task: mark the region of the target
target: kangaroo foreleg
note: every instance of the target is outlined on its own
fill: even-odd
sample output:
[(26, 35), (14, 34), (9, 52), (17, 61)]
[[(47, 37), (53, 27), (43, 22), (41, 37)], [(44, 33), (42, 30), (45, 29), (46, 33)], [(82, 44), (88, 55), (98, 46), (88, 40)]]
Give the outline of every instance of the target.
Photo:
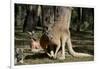
[(54, 59), (57, 58), (57, 54), (60, 48), (60, 42), (59, 42), (56, 49), (54, 56)]

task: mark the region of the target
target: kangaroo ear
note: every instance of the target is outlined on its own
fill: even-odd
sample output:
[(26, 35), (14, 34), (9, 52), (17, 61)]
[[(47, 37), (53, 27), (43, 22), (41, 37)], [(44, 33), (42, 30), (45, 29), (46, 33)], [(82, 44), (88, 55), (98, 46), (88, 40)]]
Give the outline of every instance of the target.
[(32, 32), (27, 32), (29, 38), (32, 39)]

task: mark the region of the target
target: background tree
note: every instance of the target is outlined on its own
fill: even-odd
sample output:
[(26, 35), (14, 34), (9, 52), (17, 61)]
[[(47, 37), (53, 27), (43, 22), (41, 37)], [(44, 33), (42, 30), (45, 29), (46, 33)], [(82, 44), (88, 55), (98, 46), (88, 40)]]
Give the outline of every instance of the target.
[[(89, 8), (77, 7), (73, 7), (71, 19), (71, 23), (70, 28), (71, 30), (79, 32), (82, 31), (89, 31), (94, 32), (93, 28), (94, 30), (94, 9), (93, 8)], [(15, 26), (23, 25), (25, 20), (26, 14), (27, 16), (27, 11), (33, 7), (34, 9), (34, 5), (20, 4), (15, 4)], [(43, 27), (42, 16), (41, 14), (38, 18), (39, 18), (36, 26), (39, 27), (43, 28), (41, 27)], [(44, 11), (46, 10), (45, 8)], [(37, 12), (36, 10), (35, 13)]]

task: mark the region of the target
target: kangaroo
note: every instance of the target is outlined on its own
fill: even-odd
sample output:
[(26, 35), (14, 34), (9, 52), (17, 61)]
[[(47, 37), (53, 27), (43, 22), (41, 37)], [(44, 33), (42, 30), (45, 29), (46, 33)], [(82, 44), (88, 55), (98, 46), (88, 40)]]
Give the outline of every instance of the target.
[(34, 40), (34, 38), (31, 38), (31, 44), (30, 42), (31, 51), (34, 52), (38, 52), (42, 50), (41, 45), (40, 47), (40, 42), (38, 40)]
[[(51, 57), (56, 58), (57, 58), (57, 54), (61, 47), (61, 57), (59, 57), (59, 59), (64, 60), (65, 58), (65, 44), (67, 43), (69, 53), (73, 56), (75, 57), (86, 56), (93, 56), (89, 54), (75, 52), (72, 47), (71, 39), (69, 27), (70, 25), (71, 14), (72, 8), (67, 7), (63, 7), (57, 6), (59, 7), (55, 7), (54, 12), (54, 23), (52, 27), (53, 28), (49, 28), (48, 26), (48, 34), (43, 34), (43, 35), (40, 40), (40, 42), (41, 46), (45, 49), (49, 48), (50, 45), (50, 51), (48, 55)], [(55, 49), (54, 51), (54, 47), (56, 47)]]

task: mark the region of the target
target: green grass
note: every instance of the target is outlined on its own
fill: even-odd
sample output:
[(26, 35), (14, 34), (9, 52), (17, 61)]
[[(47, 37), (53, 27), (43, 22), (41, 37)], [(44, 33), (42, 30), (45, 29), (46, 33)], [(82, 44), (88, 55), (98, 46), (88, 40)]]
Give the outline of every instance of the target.
[[(40, 58), (34, 58), (34, 55), (33, 58), (24, 59), (24, 63), (20, 65), (25, 65), (29, 64), (27, 65), (40, 64), (45, 64), (58, 63), (62, 63), (75, 62), (80, 62), (93, 61), (94, 59), (94, 57), (78, 57), (66, 56), (66, 59), (65, 60), (51, 59), (46, 57)], [(17, 65), (19, 65), (18, 63)]]

